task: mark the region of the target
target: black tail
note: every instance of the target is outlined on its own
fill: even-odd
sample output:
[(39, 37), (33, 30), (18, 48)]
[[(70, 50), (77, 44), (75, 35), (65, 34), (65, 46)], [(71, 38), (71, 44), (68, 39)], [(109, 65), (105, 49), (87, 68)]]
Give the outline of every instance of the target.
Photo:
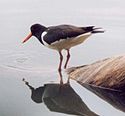
[(92, 34), (93, 33), (104, 33), (104, 30), (101, 28), (93, 28)]
[(90, 26), (86, 27), (83, 27), (81, 28), (85, 30), (85, 32), (98, 33), (104, 33), (104, 29), (103, 31), (102, 28), (95, 28), (95, 26)]

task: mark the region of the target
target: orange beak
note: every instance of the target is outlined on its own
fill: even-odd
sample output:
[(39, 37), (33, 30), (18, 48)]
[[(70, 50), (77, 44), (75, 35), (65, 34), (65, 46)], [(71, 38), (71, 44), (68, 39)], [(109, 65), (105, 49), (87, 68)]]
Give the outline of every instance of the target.
[(30, 33), (23, 41), (22, 43), (24, 43), (32, 37), (32, 33)]

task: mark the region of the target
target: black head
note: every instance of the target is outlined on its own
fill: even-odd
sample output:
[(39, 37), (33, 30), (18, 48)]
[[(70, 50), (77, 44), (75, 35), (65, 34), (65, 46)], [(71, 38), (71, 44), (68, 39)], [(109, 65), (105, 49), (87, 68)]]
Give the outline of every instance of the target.
[(38, 38), (40, 35), (41, 37), (42, 31), (43, 33), (46, 29), (46, 27), (39, 24), (36, 24), (32, 25), (30, 29), (31, 29), (31, 31), (32, 35)]
[(47, 28), (44, 26), (39, 24), (35, 24), (30, 27), (31, 33), (24, 39), (23, 43), (30, 39), (33, 35), (34, 36), (39, 40), (41, 41), (41, 35)]

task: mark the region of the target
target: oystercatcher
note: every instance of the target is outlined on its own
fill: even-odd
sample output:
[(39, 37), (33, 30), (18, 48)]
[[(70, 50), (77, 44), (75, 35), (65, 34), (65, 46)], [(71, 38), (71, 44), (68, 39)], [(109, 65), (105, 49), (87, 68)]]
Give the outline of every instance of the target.
[(70, 57), (70, 48), (74, 46), (78, 45), (82, 43), (91, 35), (95, 33), (103, 33), (104, 31), (99, 29), (102, 29), (100, 28), (95, 28), (95, 26), (80, 27), (69, 25), (62, 25), (46, 27), (42, 25), (38, 24), (33, 24), (35, 25), (32, 25), (30, 29), (31, 29), (31, 31), (29, 35), (24, 39), (23, 43), (25, 42), (31, 38), (31, 36), (35, 36), (40, 42), (42, 44), (45, 46), (49, 47), (49, 48), (57, 50), (60, 56), (60, 61), (58, 69), (59, 73), (61, 70), (61, 69), (63, 57), (62, 53), (61, 53), (64, 48), (67, 52), (67, 58), (65, 63), (64, 68), (66, 68)]

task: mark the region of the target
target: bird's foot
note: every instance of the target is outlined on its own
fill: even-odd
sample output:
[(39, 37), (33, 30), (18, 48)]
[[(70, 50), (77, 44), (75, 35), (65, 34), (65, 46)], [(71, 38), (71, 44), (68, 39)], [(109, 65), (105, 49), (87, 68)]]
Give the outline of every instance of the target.
[(60, 80), (60, 85), (63, 85), (63, 80)]

